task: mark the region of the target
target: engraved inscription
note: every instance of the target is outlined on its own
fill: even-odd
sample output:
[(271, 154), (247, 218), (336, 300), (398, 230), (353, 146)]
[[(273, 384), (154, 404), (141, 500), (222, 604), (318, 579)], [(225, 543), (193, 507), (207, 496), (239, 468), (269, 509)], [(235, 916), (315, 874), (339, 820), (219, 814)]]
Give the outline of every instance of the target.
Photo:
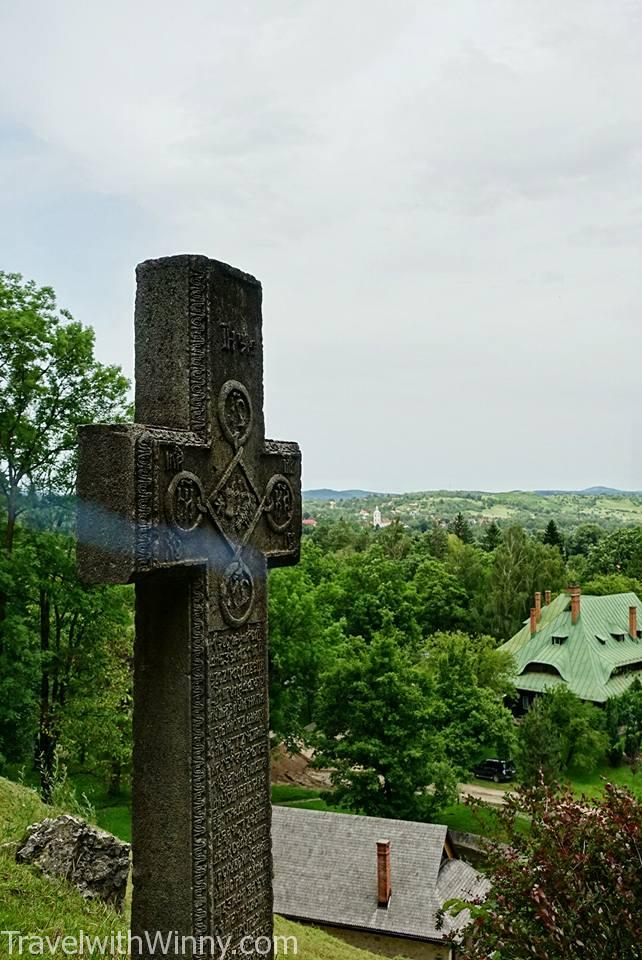
[(294, 495), (289, 481), (283, 475), (276, 475), (269, 480), (265, 498), (266, 503), (265, 508), (266, 516), (269, 524), (272, 529), (279, 532), (285, 530), (292, 522), (294, 511)]
[(193, 923), (195, 936), (206, 936), (209, 930), (207, 877), (208, 871), (207, 841), (208, 837), (207, 810), (207, 723), (206, 719), (207, 703), (206, 685), (207, 681), (207, 598), (204, 578), (198, 577), (192, 582), (190, 599), (192, 628), (191, 643), (191, 665), (192, 675), (191, 698), (192, 734), (191, 750), (192, 754), (192, 802), (191, 807), (192, 827)]
[(237, 352), (241, 354), (251, 354), (255, 351), (256, 345), (256, 340), (244, 332), (226, 323), (220, 323), (219, 326), (221, 333), (221, 350), (227, 352)]
[(218, 412), (220, 424), (224, 434), (235, 448), (242, 446), (249, 437), (252, 427), (252, 406), (248, 392), (244, 385), (234, 380), (229, 380), (222, 386), (218, 402)]
[(295, 457), (291, 456), (284, 456), (282, 459), (282, 467), (281, 472), (287, 476), (293, 475), (296, 473), (297, 465), (297, 461)]
[(207, 276), (202, 259), (198, 257), (190, 257), (189, 286), (189, 381), (190, 425), (191, 429), (202, 435), (206, 435), (208, 423), (208, 386), (207, 341), (208, 314), (207, 299)]
[(203, 491), (199, 479), (193, 474), (187, 471), (182, 471), (173, 478), (168, 488), (167, 495), (167, 509), (170, 519), (180, 528), (185, 531), (193, 530), (198, 523), (203, 510)]
[(219, 594), (221, 611), (226, 621), (233, 626), (241, 625), (248, 619), (251, 613), (254, 599), (254, 585), (250, 571), (241, 559), (234, 559), (226, 568), (221, 576)]
[(210, 748), (209, 753), (210, 775), (213, 786), (211, 811), (212, 859), (211, 879), (214, 917), (226, 917), (225, 935), (231, 935), (231, 945), (237, 945), (243, 936), (269, 936), (272, 908), (271, 891), (270, 814), (268, 789), (269, 763), (267, 728), (267, 683), (264, 624), (252, 624), (235, 631), (213, 631), (209, 637), (208, 704)]
[(165, 469), (172, 472), (176, 472), (182, 470), (183, 466), (184, 458), (183, 450), (179, 446), (173, 445), (165, 448), (164, 454), (164, 461)]

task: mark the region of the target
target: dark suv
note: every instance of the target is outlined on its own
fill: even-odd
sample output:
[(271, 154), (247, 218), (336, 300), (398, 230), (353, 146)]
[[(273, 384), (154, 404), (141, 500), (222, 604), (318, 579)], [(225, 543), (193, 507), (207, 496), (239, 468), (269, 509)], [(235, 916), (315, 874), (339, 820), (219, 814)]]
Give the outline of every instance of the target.
[(473, 774), (478, 778), (492, 780), (497, 783), (510, 781), (514, 779), (516, 775), (516, 768), (515, 763), (511, 760), (487, 759), (473, 767)]

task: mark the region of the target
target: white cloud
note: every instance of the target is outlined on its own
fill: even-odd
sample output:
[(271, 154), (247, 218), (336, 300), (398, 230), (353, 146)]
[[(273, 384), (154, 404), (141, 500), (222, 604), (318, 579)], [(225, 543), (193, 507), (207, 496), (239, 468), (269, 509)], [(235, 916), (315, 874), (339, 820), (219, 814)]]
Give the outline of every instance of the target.
[[(0, 229), (2, 261), (20, 254), (20, 268), (60, 287), (73, 311), (96, 325), (102, 355), (129, 366), (131, 271), (134, 259), (191, 249), (229, 260), (261, 277), (265, 285), (267, 418), (272, 432), (303, 441), (308, 484), (361, 485), (392, 489), (443, 486), (549, 486), (606, 483), (642, 487), (633, 471), (631, 410), (640, 403), (635, 346), (642, 293), (639, 275), (642, 139), (640, 108), (642, 18), (638, 4), (605, 0), (407, 2), (226, 2), (40, 2), (0, 6), (4, 58), (0, 70), (0, 128), (7, 131), (0, 157), (0, 202), (12, 231)], [(90, 257), (92, 239), (102, 254), (94, 277)]]

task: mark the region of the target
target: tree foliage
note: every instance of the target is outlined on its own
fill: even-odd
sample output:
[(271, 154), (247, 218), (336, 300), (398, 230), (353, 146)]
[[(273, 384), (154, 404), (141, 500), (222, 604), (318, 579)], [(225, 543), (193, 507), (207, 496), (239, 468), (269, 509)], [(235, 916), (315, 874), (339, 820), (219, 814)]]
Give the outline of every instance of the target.
[(597, 707), (581, 700), (565, 686), (559, 685), (537, 697), (522, 722), (520, 728), (518, 759), (520, 776), (523, 783), (533, 785), (539, 782), (552, 783), (571, 768), (589, 772), (605, 756), (608, 746), (608, 739), (605, 713)]
[(473, 542), (473, 535), (470, 525), (461, 512), (458, 512), (451, 525), (451, 530), (453, 534), (457, 536), (462, 543), (468, 544)]
[(562, 551), (564, 544), (563, 538), (554, 519), (550, 519), (544, 532), (543, 539), (543, 543), (550, 546), (556, 547)]
[(94, 332), (57, 307), (54, 291), (23, 280), (19, 274), (0, 274), (0, 521), (4, 528), (0, 559), (0, 752), (9, 762), (37, 761), (44, 799), (51, 796), (53, 770), (62, 752), (99, 766), (127, 765), (130, 748), (130, 653), (132, 633), (131, 589), (108, 587), (88, 590), (76, 580), (73, 532), (73, 496), (77, 424), (128, 417), (127, 382), (118, 368), (101, 364), (94, 356)]
[(521, 527), (511, 526), (504, 531), (501, 545), (494, 552), (489, 587), (489, 614), (492, 630), (495, 635), (504, 639), (510, 638), (519, 628), (527, 616), (535, 591), (558, 590), (565, 580), (565, 567), (563, 559), (558, 549), (528, 536)]
[(431, 723), (430, 708), (434, 688), (432, 678), (415, 663), (390, 624), (369, 642), (355, 640), (341, 652), (324, 677), (320, 703), (317, 763), (333, 768), (332, 780), (335, 787), (332, 802), (352, 810), (371, 815), (423, 820), (456, 796), (456, 775), (446, 757), (443, 739)]
[(74, 481), (77, 424), (120, 418), (126, 414), (127, 382), (118, 368), (101, 364), (94, 358), (94, 330), (75, 321), (67, 311), (58, 308), (53, 290), (48, 287), (38, 288), (33, 281), (26, 281), (18, 274), (0, 273), (0, 501), (6, 513), (5, 546), (11, 551), (17, 517), (29, 506), (28, 494), (34, 499), (46, 493), (69, 493)]
[(610, 760), (616, 763), (625, 757), (633, 763), (638, 763), (642, 747), (642, 683), (636, 678), (627, 691), (617, 697), (610, 699), (607, 704), (606, 720), (609, 736)]

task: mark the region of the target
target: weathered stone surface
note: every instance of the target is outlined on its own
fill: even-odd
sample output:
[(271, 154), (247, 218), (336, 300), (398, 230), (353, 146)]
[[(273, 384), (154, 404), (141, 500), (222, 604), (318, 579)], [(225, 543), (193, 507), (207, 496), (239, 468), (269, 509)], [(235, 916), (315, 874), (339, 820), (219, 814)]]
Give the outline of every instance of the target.
[(79, 574), (88, 582), (136, 582), (133, 820), (133, 933), (176, 931), (182, 936), (230, 938), (235, 949), (242, 938), (272, 937), (272, 917), (266, 603), (267, 567), (298, 561), (301, 529), (301, 456), (297, 444), (265, 440), (263, 415), (261, 285), (252, 277), (220, 262), (196, 255), (148, 261), (138, 266), (136, 312), (136, 425), (87, 427), (80, 430), (78, 553)]
[(36, 866), (47, 875), (68, 880), (88, 899), (101, 899), (121, 909), (125, 895), (130, 863), (130, 846), (112, 835), (90, 825), (80, 818), (68, 814), (30, 825), (16, 853), (17, 862)]

